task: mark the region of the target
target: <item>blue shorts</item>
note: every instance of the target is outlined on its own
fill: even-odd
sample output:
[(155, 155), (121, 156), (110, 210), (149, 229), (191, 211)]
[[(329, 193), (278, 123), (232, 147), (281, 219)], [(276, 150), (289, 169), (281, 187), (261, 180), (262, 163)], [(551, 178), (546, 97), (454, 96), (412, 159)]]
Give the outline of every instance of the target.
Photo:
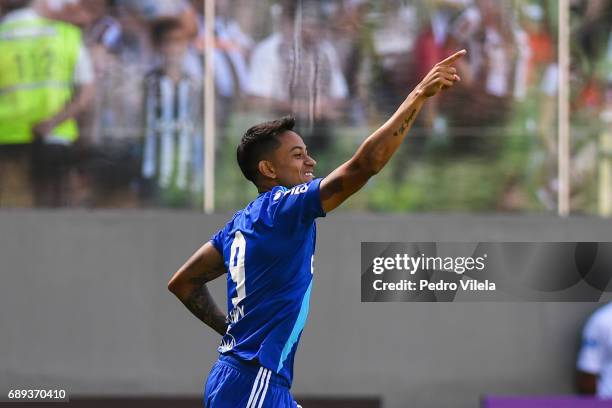
[(258, 365), (248, 363), (228, 355), (221, 355), (218, 361), (213, 365), (205, 386), (204, 408), (301, 408), (293, 399), (289, 391), (289, 385), (286, 379), (266, 368)]

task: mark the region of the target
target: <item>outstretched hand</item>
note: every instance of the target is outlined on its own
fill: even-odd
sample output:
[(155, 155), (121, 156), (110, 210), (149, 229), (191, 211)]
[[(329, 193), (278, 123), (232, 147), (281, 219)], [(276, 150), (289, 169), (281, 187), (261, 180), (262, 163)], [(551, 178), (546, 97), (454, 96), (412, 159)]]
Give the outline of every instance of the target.
[(453, 54), (435, 65), (419, 84), (417, 87), (425, 97), (431, 97), (443, 90), (452, 87), (457, 82), (461, 80), (456, 69), (453, 65), (457, 60), (465, 55), (468, 52), (464, 49)]

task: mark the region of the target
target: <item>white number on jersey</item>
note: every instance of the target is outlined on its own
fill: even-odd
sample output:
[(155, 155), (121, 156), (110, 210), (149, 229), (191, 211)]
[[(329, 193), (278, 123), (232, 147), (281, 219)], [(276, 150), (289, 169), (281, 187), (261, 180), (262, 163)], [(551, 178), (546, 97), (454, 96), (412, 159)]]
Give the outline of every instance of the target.
[(232, 281), (236, 284), (237, 296), (231, 299), (234, 307), (246, 296), (245, 277), (245, 263), (246, 241), (243, 235), (240, 231), (236, 231), (231, 247), (229, 263), (230, 263), (230, 273)]

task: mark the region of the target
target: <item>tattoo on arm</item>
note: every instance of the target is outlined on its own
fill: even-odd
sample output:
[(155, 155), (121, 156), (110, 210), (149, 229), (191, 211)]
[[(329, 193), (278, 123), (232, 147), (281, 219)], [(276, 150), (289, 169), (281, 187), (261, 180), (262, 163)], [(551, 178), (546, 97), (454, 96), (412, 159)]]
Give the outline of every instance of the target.
[(197, 317), (203, 322), (221, 335), (225, 334), (227, 327), (227, 323), (226, 318), (222, 312), (217, 307), (206, 286), (207, 279), (204, 277), (198, 277), (191, 280), (195, 288), (185, 302), (185, 306)]
[(416, 112), (416, 110), (412, 110), (412, 111), (408, 117), (404, 119), (403, 123), (402, 123), (398, 129), (398, 130), (393, 133), (393, 136), (397, 136), (402, 135), (407, 129), (409, 127)]
[[(362, 188), (373, 175), (378, 173), (386, 164), (402, 142), (405, 134), (410, 127), (417, 113), (422, 107), (422, 100), (415, 97), (407, 100), (408, 106), (402, 105), (389, 122), (368, 137), (362, 144), (353, 157), (326, 177), (321, 184), (321, 199), (324, 210), (328, 212), (336, 208), (350, 196)], [(411, 110), (409, 114), (407, 112), (409, 108)], [(400, 126), (394, 130), (394, 126)]]

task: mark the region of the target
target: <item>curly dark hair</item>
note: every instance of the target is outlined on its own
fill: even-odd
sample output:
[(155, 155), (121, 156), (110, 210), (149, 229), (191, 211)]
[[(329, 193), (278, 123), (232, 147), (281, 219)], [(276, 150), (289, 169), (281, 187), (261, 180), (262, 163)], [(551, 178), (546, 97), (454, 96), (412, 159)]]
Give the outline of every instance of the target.
[(285, 116), (280, 119), (264, 122), (249, 128), (242, 137), (241, 141), (237, 148), (237, 160), (241, 170), (245, 177), (257, 186), (259, 173), (258, 164), (266, 155), (280, 146), (280, 142), (277, 137), (286, 131), (294, 130), (295, 122), (294, 116)]

